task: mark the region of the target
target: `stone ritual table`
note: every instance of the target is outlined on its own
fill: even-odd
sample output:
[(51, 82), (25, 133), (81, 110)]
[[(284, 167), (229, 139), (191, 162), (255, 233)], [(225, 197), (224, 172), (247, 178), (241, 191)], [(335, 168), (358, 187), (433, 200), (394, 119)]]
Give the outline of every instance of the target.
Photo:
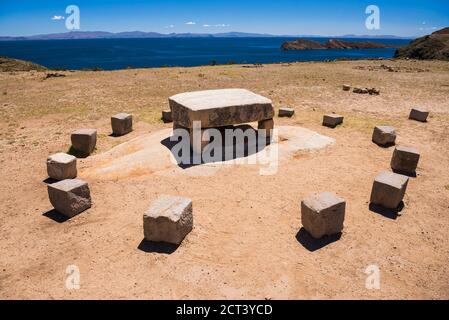
[[(220, 89), (218, 90), (209, 90), (181, 93), (173, 96), (169, 98), (169, 103), (172, 114), (173, 122), (173, 128), (185, 128), (192, 131), (194, 121), (200, 121), (201, 126), (201, 130), (211, 128), (228, 126), (258, 121), (258, 129), (266, 129), (268, 137), (274, 125), (273, 119), (274, 113), (271, 100), (259, 95), (245, 89)], [(205, 146), (202, 140), (201, 147)]]

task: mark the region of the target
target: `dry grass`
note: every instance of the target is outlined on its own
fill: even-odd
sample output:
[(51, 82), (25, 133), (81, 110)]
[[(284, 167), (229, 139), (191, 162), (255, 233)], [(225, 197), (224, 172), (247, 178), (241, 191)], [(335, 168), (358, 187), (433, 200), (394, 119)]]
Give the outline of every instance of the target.
[[(0, 104), (0, 202), (3, 206), (0, 220), (1, 274), (0, 298), (63, 298), (67, 299), (104, 298), (258, 299), (347, 298), (363, 299), (410, 298), (447, 299), (449, 295), (448, 237), (449, 167), (449, 62), (387, 61), (342, 61), (327, 63), (318, 62), (264, 65), (255, 69), (236, 65), (183, 68), (134, 69), (109, 72), (103, 71), (63, 72), (67, 77), (45, 79), (45, 72), (0, 72)], [(161, 111), (167, 108), (168, 97), (176, 93), (195, 90), (239, 87), (248, 89), (272, 99), (275, 109), (286, 106), (296, 109), (294, 118), (275, 118), (276, 125), (299, 125), (335, 139), (335, 144), (317, 152), (297, 152), (292, 158), (281, 162), (277, 175), (261, 176), (253, 168), (236, 166), (224, 169), (211, 176), (194, 176), (173, 166), (162, 173), (139, 169), (122, 179), (89, 179), (94, 205), (86, 212), (63, 223), (51, 220), (45, 214), (51, 210), (44, 180), (46, 176), (45, 160), (49, 154), (69, 150), (71, 131), (84, 127), (96, 128), (99, 134), (95, 154), (99, 156), (117, 145), (171, 126), (160, 121)], [(398, 131), (397, 143), (416, 147), (422, 152), (416, 178), (410, 178), (401, 216), (393, 220), (370, 211), (368, 203), (373, 177), (380, 172), (389, 169), (392, 149), (380, 148), (372, 142), (370, 136), (375, 125), (393, 125)], [(175, 194), (191, 198), (194, 204), (195, 228), (171, 256), (137, 249), (142, 239), (142, 214), (159, 194)], [(319, 191), (333, 191), (347, 200), (344, 232), (340, 240), (314, 252), (302, 246), (296, 236), (301, 225), (299, 207), (300, 200), (311, 193)], [(110, 116), (119, 112), (133, 113), (134, 131), (122, 137), (111, 137)], [(71, 263), (81, 268), (82, 290), (66, 290), (64, 286), (65, 269)], [(381, 290), (366, 290), (364, 270), (371, 263), (381, 267)], [(431, 114), (428, 124), (408, 120), (409, 109), (417, 105), (430, 109)], [(345, 117), (344, 124), (332, 130), (321, 125), (323, 113), (340, 113)], [(361, 95), (342, 91), (342, 84), (379, 88), (380, 96)], [(79, 178), (86, 179), (85, 174), (95, 157), (78, 160)], [(382, 64), (394, 67), (399, 72), (387, 72)]]

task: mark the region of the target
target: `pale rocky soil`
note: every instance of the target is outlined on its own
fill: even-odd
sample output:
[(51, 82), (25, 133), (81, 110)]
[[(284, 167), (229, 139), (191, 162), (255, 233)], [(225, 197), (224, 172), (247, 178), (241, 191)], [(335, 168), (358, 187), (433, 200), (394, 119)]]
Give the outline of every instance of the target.
[[(449, 299), (449, 283), (449, 66), (448, 62), (380, 61), (355, 61), (328, 63), (300, 63), (288, 65), (265, 65), (260, 68), (245, 68), (239, 65), (189, 68), (123, 70), (111, 72), (64, 72), (66, 77), (45, 79), (46, 72), (0, 73), (0, 205), (0, 299), (25, 298), (101, 298), (179, 298), (183, 299), (206, 298), (306, 299), (310, 298), (377, 299), (401, 298)], [(102, 161), (133, 152), (131, 140), (167, 132), (171, 126), (159, 121), (160, 111), (167, 106), (167, 97), (188, 90), (241, 87), (272, 98), (275, 108), (288, 105), (297, 111), (293, 119), (275, 119), (276, 125), (302, 127), (334, 139), (334, 143), (313, 152), (299, 150), (280, 162), (277, 175), (260, 176), (258, 166), (228, 166), (207, 175), (189, 174), (174, 165), (163, 165), (170, 174), (159, 174), (158, 170), (132, 170), (127, 174), (106, 176), (95, 174)], [(95, 156), (78, 161), (79, 177), (89, 182), (94, 203), (91, 209), (67, 221), (54, 221), (45, 185), (46, 174), (45, 161), (48, 154), (69, 150), (70, 132), (81, 127), (98, 128), (99, 137)], [(370, 142), (373, 125), (394, 125), (398, 130), (398, 144), (416, 146), (422, 154), (416, 177), (410, 180), (401, 216), (394, 220), (369, 210), (368, 202), (373, 179), (381, 170), (388, 170), (393, 148), (383, 149)], [(182, 195), (193, 199), (194, 229), (172, 254), (154, 252), (155, 247), (142, 246), (142, 215), (152, 201), (162, 194)], [(342, 238), (315, 251), (308, 251), (296, 237), (300, 227), (300, 200), (312, 193), (331, 190), (347, 200), (345, 227)], [(128, 112), (134, 115), (135, 131), (121, 138), (110, 137), (110, 116), (118, 112)], [(381, 275), (381, 290), (366, 290), (364, 269), (371, 264), (379, 265)], [(78, 291), (65, 289), (67, 265), (77, 265), (81, 272), (81, 287)], [(344, 114), (344, 125), (335, 129), (321, 127), (322, 114), (331, 111)], [(343, 83), (380, 88), (380, 96), (361, 95), (342, 91)], [(409, 109), (415, 106), (422, 106), (432, 111), (428, 124), (407, 120)], [(388, 72), (381, 64), (392, 66), (400, 72)], [(160, 154), (153, 155), (156, 162), (165, 157), (163, 148)], [(110, 150), (125, 141), (129, 144)]]

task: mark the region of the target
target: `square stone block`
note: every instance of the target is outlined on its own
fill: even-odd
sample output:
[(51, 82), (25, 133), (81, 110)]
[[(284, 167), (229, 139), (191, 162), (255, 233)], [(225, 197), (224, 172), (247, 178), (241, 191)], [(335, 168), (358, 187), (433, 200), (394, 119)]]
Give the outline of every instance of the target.
[(400, 204), (405, 194), (409, 178), (406, 176), (386, 171), (377, 176), (374, 180), (370, 200), (371, 203), (390, 209), (396, 209)]
[(430, 113), (426, 110), (416, 108), (412, 108), (410, 113), (409, 118), (410, 119), (422, 122), (426, 122), (429, 114)]
[(294, 114), (295, 110), (292, 108), (282, 107), (284, 108), (280, 108), (278, 114), (279, 117), (292, 117)]
[(72, 179), (77, 176), (76, 157), (65, 153), (57, 153), (52, 155), (47, 158), (47, 172), (49, 177), (57, 180)]
[(417, 149), (410, 147), (399, 146), (395, 148), (391, 161), (391, 168), (396, 171), (403, 172), (411, 174), (414, 174), (416, 170), (419, 161), (420, 155), (419, 151)]
[(192, 201), (186, 198), (175, 196), (163, 196), (153, 202), (153, 203), (143, 217), (143, 222), (144, 236), (146, 240), (160, 242), (165, 242), (175, 244), (180, 244), (187, 234), (192, 230), (193, 226)]
[(377, 144), (381, 146), (387, 146), (394, 145), (395, 143), (396, 137), (396, 133), (394, 128), (390, 126), (376, 126), (374, 129), (372, 137), (372, 141)]
[(77, 179), (66, 179), (53, 184), (48, 184), (48, 193), (50, 202), (58, 212), (68, 217), (72, 217), (91, 207), (91, 200), (90, 191), (87, 182)]
[(94, 150), (96, 145), (97, 137), (97, 131), (94, 129), (81, 129), (74, 131), (71, 135), (72, 148), (84, 155), (90, 155)]
[(351, 87), (352, 86), (347, 85), (343, 85), (342, 87), (344, 91), (350, 91)]
[(125, 113), (120, 113), (111, 117), (111, 122), (112, 130), (114, 135), (119, 136), (124, 135), (132, 131), (132, 115)]
[(305, 199), (301, 203), (301, 220), (304, 228), (313, 238), (318, 239), (326, 235), (332, 235), (340, 233), (343, 229), (343, 226), (345, 214), (345, 207), (346, 203), (345, 200), (329, 192), (324, 192), (322, 193), (314, 194)]
[(323, 126), (326, 126), (331, 128), (335, 128), (335, 127), (343, 122), (344, 117), (340, 115), (334, 114), (328, 114), (323, 116)]
[(173, 121), (172, 117), (172, 113), (171, 110), (163, 110), (162, 113), (162, 119), (164, 123), (169, 123)]

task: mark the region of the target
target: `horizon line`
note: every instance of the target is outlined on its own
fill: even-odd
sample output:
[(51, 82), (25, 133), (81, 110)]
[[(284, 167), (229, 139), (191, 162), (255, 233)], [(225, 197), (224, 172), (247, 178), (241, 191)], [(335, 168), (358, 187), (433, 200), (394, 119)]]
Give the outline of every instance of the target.
[(409, 39), (413, 39), (422, 36), (416, 35), (411, 35), (407, 36), (391, 34), (381, 34), (377, 35), (363, 34), (352, 34), (350, 33), (341, 35), (317, 34), (281, 34), (261, 33), (257, 32), (235, 31), (217, 32), (213, 33), (205, 32), (177, 32), (165, 33), (153, 31), (143, 31), (139, 30), (123, 31), (114, 32), (110, 31), (94, 30), (68, 30), (70, 31), (62, 32), (46, 33), (27, 35), (0, 35), (0, 37), (13, 38), (23, 38), (43, 36), (56, 35), (75, 33), (106, 33), (116, 35), (124, 33), (144, 33), (149, 34), (153, 33), (165, 36), (176, 35), (190, 34), (191, 35), (215, 35), (235, 33), (246, 34), (251, 34), (264, 36), (285, 37), (326, 37), (330, 38), (335, 37), (358, 37), (374, 37), (372, 38), (381, 37), (393, 37)]

